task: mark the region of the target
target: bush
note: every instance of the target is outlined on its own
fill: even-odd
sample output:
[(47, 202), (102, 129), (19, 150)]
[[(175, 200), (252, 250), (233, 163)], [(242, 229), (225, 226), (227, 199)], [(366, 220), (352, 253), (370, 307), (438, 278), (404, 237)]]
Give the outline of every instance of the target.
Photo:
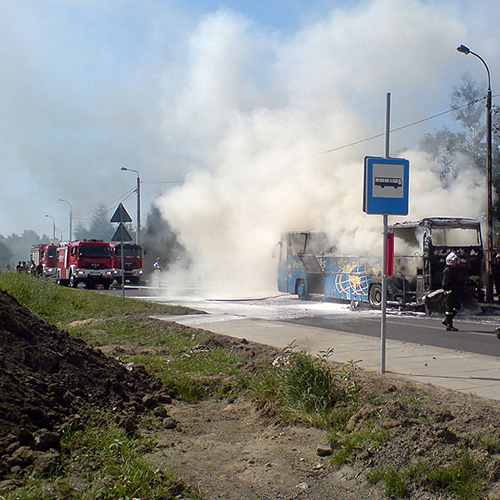
[(317, 357), (303, 351), (296, 351), (294, 342), (285, 348), (285, 355), (275, 360), (272, 368), (260, 382), (256, 389), (256, 397), (261, 401), (274, 401), (289, 413), (327, 416), (339, 401), (344, 400), (356, 386), (345, 382), (350, 379), (352, 365), (346, 365), (340, 372), (336, 372), (327, 361), (334, 351), (330, 349)]

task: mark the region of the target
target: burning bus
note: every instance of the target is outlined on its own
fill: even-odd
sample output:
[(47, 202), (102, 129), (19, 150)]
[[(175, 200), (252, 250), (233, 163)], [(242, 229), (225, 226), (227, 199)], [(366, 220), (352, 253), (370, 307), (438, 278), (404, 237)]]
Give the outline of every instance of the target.
[[(390, 225), (388, 233), (387, 300), (403, 307), (409, 305), (428, 306), (427, 298), (430, 293), (441, 288), (441, 278), (446, 255), (453, 250), (460, 260), (466, 298), (481, 302), (484, 298), (482, 276), (484, 258), (480, 224), (476, 219), (434, 217), (412, 222), (403, 222)], [(280, 244), (280, 256), (278, 266), (278, 291), (295, 294), (303, 300), (315, 294), (327, 299), (337, 299), (369, 303), (373, 307), (379, 308), (382, 300), (382, 267), (379, 259), (364, 256), (338, 255), (325, 232), (291, 232), (282, 234)]]

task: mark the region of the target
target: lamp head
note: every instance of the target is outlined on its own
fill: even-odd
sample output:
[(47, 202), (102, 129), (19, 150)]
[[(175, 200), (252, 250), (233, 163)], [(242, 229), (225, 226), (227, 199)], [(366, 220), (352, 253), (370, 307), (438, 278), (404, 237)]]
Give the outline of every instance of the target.
[(466, 55), (468, 55), (470, 53), (470, 49), (466, 46), (462, 44), (458, 48), (457, 46), (457, 51)]
[(129, 169), (123, 166), (121, 168), (122, 171), (126, 171)]

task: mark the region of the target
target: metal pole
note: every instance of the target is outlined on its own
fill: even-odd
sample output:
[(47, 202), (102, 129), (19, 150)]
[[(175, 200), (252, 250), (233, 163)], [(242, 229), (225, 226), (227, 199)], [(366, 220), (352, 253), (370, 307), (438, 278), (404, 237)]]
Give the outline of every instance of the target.
[(141, 240), (140, 236), (141, 230), (141, 181), (139, 173), (137, 171), (137, 219), (136, 240), (136, 244), (140, 246), (140, 240)]
[(125, 283), (124, 262), (124, 253), (125, 255), (124, 248), (123, 227), (123, 223), (122, 219), (123, 215), (123, 210), (121, 210), (120, 213), (120, 246), (121, 268), (121, 278), (122, 298), (124, 301), (125, 297)]
[(490, 303), (493, 302), (493, 281), (492, 277), (493, 243), (492, 194), (492, 111), (492, 104), (491, 77), (489, 68), (484, 59), (478, 54), (472, 51), (466, 45), (461, 45), (456, 50), (465, 55), (472, 54), (480, 60), (486, 69), (488, 81), (488, 87), (486, 105), (487, 111), (486, 115), (487, 139), (487, 163), (486, 168), (487, 172), (486, 179), (487, 196), (486, 213), (487, 230), (486, 267), (486, 302)]
[(45, 215), (45, 217), (50, 218), (52, 219), (53, 223), (53, 240), (57, 239), (56, 238), (56, 231), (55, 218), (49, 215)]
[(72, 241), (72, 221), (73, 217), (72, 216), (72, 206), (70, 202), (66, 200), (60, 199), (59, 201), (63, 202), (68, 204), (70, 208), (69, 217), (69, 241)]
[[(387, 244), (388, 222), (388, 215), (383, 215), (383, 254), (382, 277), (382, 290), (381, 313), (381, 374), (386, 373), (386, 320), (387, 298)], [(385, 158), (390, 158), (390, 117), (391, 95), (388, 91), (386, 98), (386, 121), (385, 144)]]
[(137, 195), (137, 216), (136, 237), (136, 244), (140, 246), (141, 218), (141, 184), (140, 173), (136, 170), (132, 169), (122, 166), (121, 169), (123, 171), (129, 171), (133, 172), (137, 174), (137, 185), (136, 189)]
[(486, 285), (486, 300), (489, 304), (493, 302), (493, 281), (492, 277), (493, 245), (492, 191), (492, 114), (492, 101), (491, 87), (489, 83), (487, 98), (487, 250), (486, 273), (487, 280)]

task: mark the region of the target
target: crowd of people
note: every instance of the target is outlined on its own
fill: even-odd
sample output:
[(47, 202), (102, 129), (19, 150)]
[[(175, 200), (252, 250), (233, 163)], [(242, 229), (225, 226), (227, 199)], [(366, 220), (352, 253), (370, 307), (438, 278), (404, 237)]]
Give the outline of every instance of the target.
[(16, 267), (16, 272), (21, 273), (30, 274), (39, 277), (43, 277), (43, 266), (40, 262), (37, 266), (33, 260), (29, 264), (25, 261), (19, 261)]

